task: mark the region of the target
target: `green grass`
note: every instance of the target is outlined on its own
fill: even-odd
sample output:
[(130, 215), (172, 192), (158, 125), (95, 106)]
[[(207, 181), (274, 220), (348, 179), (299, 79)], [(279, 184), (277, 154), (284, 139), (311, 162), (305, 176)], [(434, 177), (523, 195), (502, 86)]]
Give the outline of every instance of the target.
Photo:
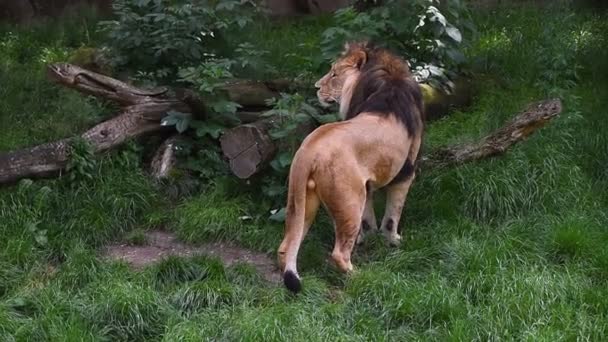
[(82, 96), (74, 92), (52, 84), (46, 77), (46, 64), (56, 62), (64, 62), (73, 50), (91, 44), (96, 37), (94, 13), (90, 11), (81, 11), (76, 15), (68, 16), (58, 23), (36, 23), (27, 28), (17, 28), (0, 24), (0, 99), (0, 126), (2, 130), (0, 137), (0, 150), (7, 150), (35, 143), (40, 143), (72, 135), (86, 128), (99, 117), (101, 111), (96, 100)]
[[(247, 341), (488, 340), (604, 340), (608, 338), (608, 192), (608, 120), (608, 47), (607, 16), (558, 8), (543, 10), (522, 6), (474, 14), (480, 33), (468, 49), (477, 92), (472, 106), (428, 126), (426, 147), (474, 141), (500, 126), (530, 101), (560, 95), (565, 111), (545, 128), (500, 157), (446, 170), (423, 170), (410, 193), (401, 226), (405, 242), (400, 248), (387, 248), (380, 237), (373, 237), (353, 255), (357, 272), (349, 277), (338, 273), (326, 262), (334, 241), (328, 216), (321, 214), (301, 248), (299, 263), (305, 291), (296, 297), (266, 282), (250, 264), (223, 265), (218, 259), (203, 257), (174, 257), (136, 272), (122, 263), (100, 260), (97, 250), (106, 243), (121, 238), (134, 245), (146, 244), (144, 231), (162, 226), (191, 243), (226, 240), (273, 255), (282, 238), (283, 226), (267, 219), (270, 208), (254, 192), (216, 188), (182, 198), (168, 197), (142, 170), (142, 154), (132, 146), (98, 157), (91, 172), (93, 178), (71, 182), (67, 179), (27, 181), (0, 190), (0, 341), (91, 341), (114, 340), (190, 341), (211, 340)], [(95, 46), (103, 38), (92, 31), (94, 19), (88, 16), (89, 35), (78, 17), (40, 24), (27, 28), (1, 27), (0, 36), (0, 151), (65, 137), (89, 127), (108, 110), (103, 104), (48, 83), (44, 73), (45, 62), (63, 60), (78, 46)], [(319, 18), (287, 23), (257, 23), (246, 38), (272, 52), (269, 61), (285, 76), (318, 74), (318, 36), (331, 19)]]

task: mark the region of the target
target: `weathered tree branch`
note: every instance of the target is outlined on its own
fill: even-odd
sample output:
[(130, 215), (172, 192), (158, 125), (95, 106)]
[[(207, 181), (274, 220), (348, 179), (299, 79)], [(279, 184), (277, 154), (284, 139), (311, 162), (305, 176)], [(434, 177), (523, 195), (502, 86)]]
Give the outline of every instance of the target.
[(47, 70), (47, 74), (49, 78), (67, 87), (72, 88), (83, 93), (111, 100), (124, 105), (130, 105), (148, 102), (156, 101), (169, 91), (165, 88), (153, 91), (145, 90), (129, 85), (123, 82), (110, 77), (99, 74), (68, 63), (57, 63), (49, 66)]
[(477, 143), (443, 147), (432, 151), (421, 159), (421, 168), (440, 167), (454, 165), (495, 156), (503, 153), (512, 146), (517, 143), (524, 140), (531, 134), (543, 127), (551, 120), (560, 114), (562, 107), (560, 99), (550, 99), (529, 104), (526, 109), (515, 116), (511, 121), (501, 128), (487, 136)]

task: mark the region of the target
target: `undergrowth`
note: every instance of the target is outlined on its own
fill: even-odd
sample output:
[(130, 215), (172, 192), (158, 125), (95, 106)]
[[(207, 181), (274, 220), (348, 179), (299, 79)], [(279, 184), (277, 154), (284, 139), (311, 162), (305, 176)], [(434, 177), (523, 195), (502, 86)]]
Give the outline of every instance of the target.
[[(451, 169), (422, 170), (409, 196), (401, 226), (405, 241), (401, 248), (387, 248), (380, 238), (373, 237), (353, 255), (358, 272), (351, 276), (340, 275), (326, 262), (334, 237), (329, 219), (321, 213), (304, 243), (299, 257), (305, 290), (295, 298), (280, 287), (267, 283), (250, 265), (238, 264), (226, 267), (218, 259), (173, 257), (136, 273), (124, 264), (99, 259), (99, 247), (122, 236), (131, 244), (146, 244), (143, 231), (158, 226), (174, 231), (181, 239), (194, 243), (225, 239), (253, 249), (273, 254), (282, 236), (282, 224), (268, 220), (268, 205), (253, 192), (217, 187), (175, 201), (166, 197), (141, 170), (141, 154), (137, 148), (128, 148), (97, 157), (76, 182), (69, 179), (26, 181), (0, 190), (0, 341), (35, 340), (142, 340), (175, 341), (226, 340), (310, 341), (397, 340), (605, 340), (608, 335), (608, 248), (608, 192), (608, 143), (606, 113), (608, 106), (608, 47), (606, 14), (574, 12), (562, 7), (549, 8), (517, 7), (472, 12), (480, 36), (469, 48), (477, 94), (472, 106), (428, 126), (427, 147), (474, 141), (496, 128), (531, 101), (559, 95), (565, 107), (560, 117), (503, 156)], [(95, 45), (96, 37), (82, 30), (82, 17), (25, 28), (3, 27), (0, 33), (0, 147), (2, 151), (68, 136), (94, 123), (107, 108), (102, 104), (50, 84), (44, 78), (44, 64), (61, 60), (80, 45)], [(253, 24), (270, 51), (292, 50), (302, 54), (283, 59), (275, 56), (277, 71), (292, 75), (308, 72), (318, 51), (319, 31), (332, 24), (327, 17), (285, 26), (285, 33), (267, 23)]]

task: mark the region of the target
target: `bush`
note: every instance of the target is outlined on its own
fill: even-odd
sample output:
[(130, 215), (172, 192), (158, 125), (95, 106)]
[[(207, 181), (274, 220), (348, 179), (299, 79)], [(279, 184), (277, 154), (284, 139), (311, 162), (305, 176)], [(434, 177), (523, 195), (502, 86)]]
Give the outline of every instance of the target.
[(322, 48), (324, 57), (328, 59), (333, 58), (340, 52), (345, 41), (367, 39), (378, 41), (406, 57), (415, 69), (415, 73), (420, 81), (427, 81), (436, 86), (451, 86), (450, 80), (461, 65), (466, 61), (462, 51), (463, 35), (462, 31), (473, 32), (474, 28), (467, 9), (462, 1), (447, 1), (441, 6), (439, 0), (388, 0), (384, 6), (376, 7), (367, 12), (357, 12), (351, 7), (337, 11), (335, 17), (336, 26), (329, 28), (323, 33)]
[(109, 44), (115, 54), (114, 63), (119, 66), (132, 68), (162, 79), (175, 80), (176, 71), (183, 66), (191, 66), (199, 62), (217, 57), (223, 42), (222, 36), (228, 31), (243, 27), (251, 21), (251, 5), (249, 1), (226, 0), (198, 2), (194, 4), (190, 1), (180, 0), (171, 2), (158, 0), (117, 0), (112, 3), (117, 19), (100, 23), (102, 30), (106, 31), (110, 40)]

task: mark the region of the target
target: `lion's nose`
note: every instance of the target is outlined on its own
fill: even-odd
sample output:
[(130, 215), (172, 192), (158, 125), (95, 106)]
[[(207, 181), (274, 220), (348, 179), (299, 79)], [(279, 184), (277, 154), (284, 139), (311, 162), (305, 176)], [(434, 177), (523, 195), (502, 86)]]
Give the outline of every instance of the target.
[(314, 86), (316, 87), (314, 88), (320, 88), (320, 81), (316, 81), (318, 82), (315, 82)]

